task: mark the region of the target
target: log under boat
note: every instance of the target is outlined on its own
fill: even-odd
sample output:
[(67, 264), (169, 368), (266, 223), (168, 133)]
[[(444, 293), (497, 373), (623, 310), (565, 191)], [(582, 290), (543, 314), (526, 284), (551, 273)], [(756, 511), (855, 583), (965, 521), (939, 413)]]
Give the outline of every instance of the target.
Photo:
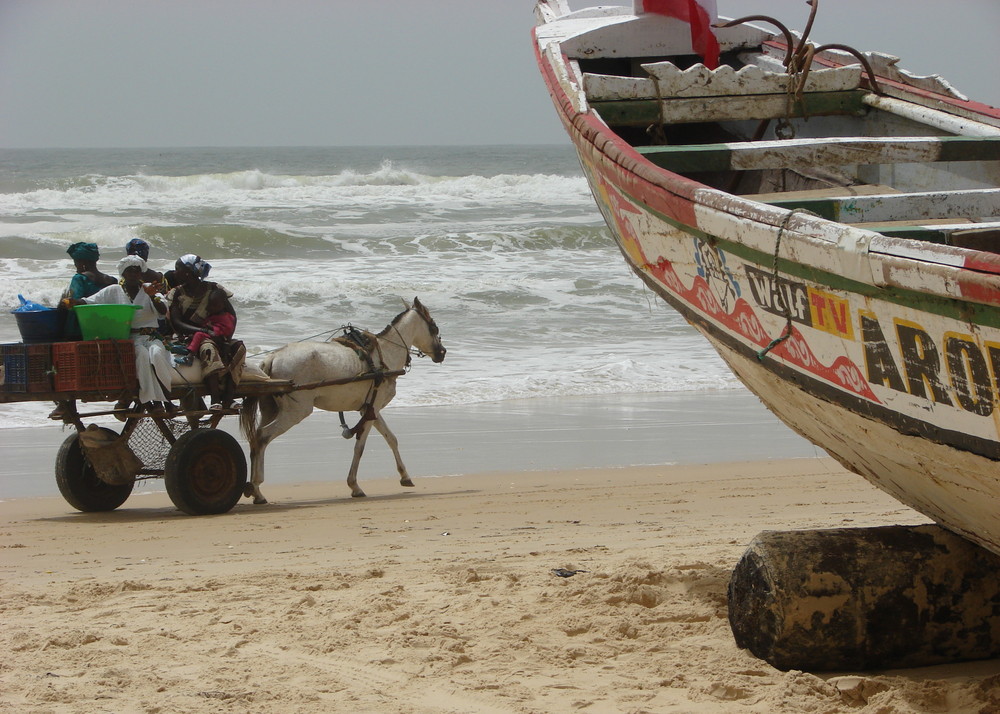
[(816, 48), (759, 20), (716, 29), (722, 62), (710, 71), (693, 52), (689, 24), (629, 7), (598, 7), (571, 12), (563, 0), (540, 0), (536, 7), (535, 49), (538, 63), (558, 113), (575, 146), (597, 203), (631, 270), (705, 336), (742, 381), (787, 425), (893, 496), (955, 532), (1000, 554), (1000, 119), (1000, 110), (969, 100), (938, 76), (916, 77), (899, 68), (895, 57), (834, 46)]

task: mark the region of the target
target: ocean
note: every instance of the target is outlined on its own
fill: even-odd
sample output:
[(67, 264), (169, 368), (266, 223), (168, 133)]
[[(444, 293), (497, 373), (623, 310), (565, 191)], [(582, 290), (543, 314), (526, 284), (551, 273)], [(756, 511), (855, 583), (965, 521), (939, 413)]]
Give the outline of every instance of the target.
[[(0, 342), (20, 340), (10, 309), (18, 304), (17, 295), (54, 306), (74, 271), (65, 248), (77, 241), (95, 242), (101, 249), (100, 268), (112, 274), (128, 240), (138, 236), (151, 244), (150, 267), (165, 271), (183, 253), (197, 253), (212, 264), (211, 278), (232, 290), (239, 317), (237, 336), (246, 342), (251, 359), (291, 341), (326, 338), (348, 324), (378, 332), (416, 295), (427, 305), (438, 324), (449, 355), (442, 365), (416, 360), (411, 373), (401, 380), (394, 406), (462, 405), (541, 397), (743, 389), (702, 337), (654, 296), (628, 270), (596, 208), (571, 146), (552, 146), (0, 150), (0, 307)], [(0, 405), (0, 428), (47, 424), (48, 403)]]

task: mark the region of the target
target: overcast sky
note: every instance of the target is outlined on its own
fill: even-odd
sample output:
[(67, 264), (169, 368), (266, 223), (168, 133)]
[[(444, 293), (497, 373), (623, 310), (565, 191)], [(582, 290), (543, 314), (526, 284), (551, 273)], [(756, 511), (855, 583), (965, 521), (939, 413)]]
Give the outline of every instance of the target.
[[(562, 143), (566, 140), (537, 72), (529, 36), (533, 23), (532, 0), (59, 0), (0, 0), (0, 147), (112, 147)], [(902, 55), (901, 65), (921, 73), (941, 73), (973, 98), (1000, 106), (1000, 75), (995, 66), (996, 34), (1000, 27), (1000, 0), (822, 0), (813, 39)], [(792, 27), (803, 27), (809, 9), (803, 0), (717, 0), (721, 15), (771, 14)], [(597, 3), (573, 0), (574, 9)]]

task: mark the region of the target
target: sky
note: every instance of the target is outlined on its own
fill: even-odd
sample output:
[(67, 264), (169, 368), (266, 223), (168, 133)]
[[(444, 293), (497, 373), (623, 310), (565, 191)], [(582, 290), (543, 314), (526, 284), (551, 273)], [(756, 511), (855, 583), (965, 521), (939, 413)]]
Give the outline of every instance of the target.
[[(0, 0), (0, 148), (105, 147), (555, 144), (567, 141), (535, 66), (530, 31), (534, 23), (532, 0), (213, 0)], [(900, 65), (918, 73), (940, 73), (973, 99), (1000, 106), (1000, 75), (993, 60), (1000, 21), (1000, 0), (822, 0), (812, 39), (901, 55)], [(804, 0), (717, 0), (721, 15), (768, 14), (801, 29), (809, 12)], [(573, 9), (599, 3), (571, 0)]]

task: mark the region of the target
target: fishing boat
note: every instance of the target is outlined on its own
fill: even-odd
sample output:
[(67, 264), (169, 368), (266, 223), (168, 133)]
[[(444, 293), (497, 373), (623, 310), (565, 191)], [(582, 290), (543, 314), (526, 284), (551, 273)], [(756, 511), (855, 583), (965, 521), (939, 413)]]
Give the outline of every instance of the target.
[(537, 62), (561, 120), (574, 144), (594, 197), (631, 270), (707, 338), (736, 375), (784, 423), (875, 485), (947, 528), (1000, 555), (1000, 110), (968, 99), (942, 78), (914, 76), (897, 66), (898, 58), (839, 45), (813, 45), (807, 40), (812, 17), (800, 35), (770, 17), (738, 18), (709, 26), (719, 58), (706, 59), (693, 20), (644, 11), (649, 3), (571, 11), (563, 0), (539, 0), (533, 36)]

